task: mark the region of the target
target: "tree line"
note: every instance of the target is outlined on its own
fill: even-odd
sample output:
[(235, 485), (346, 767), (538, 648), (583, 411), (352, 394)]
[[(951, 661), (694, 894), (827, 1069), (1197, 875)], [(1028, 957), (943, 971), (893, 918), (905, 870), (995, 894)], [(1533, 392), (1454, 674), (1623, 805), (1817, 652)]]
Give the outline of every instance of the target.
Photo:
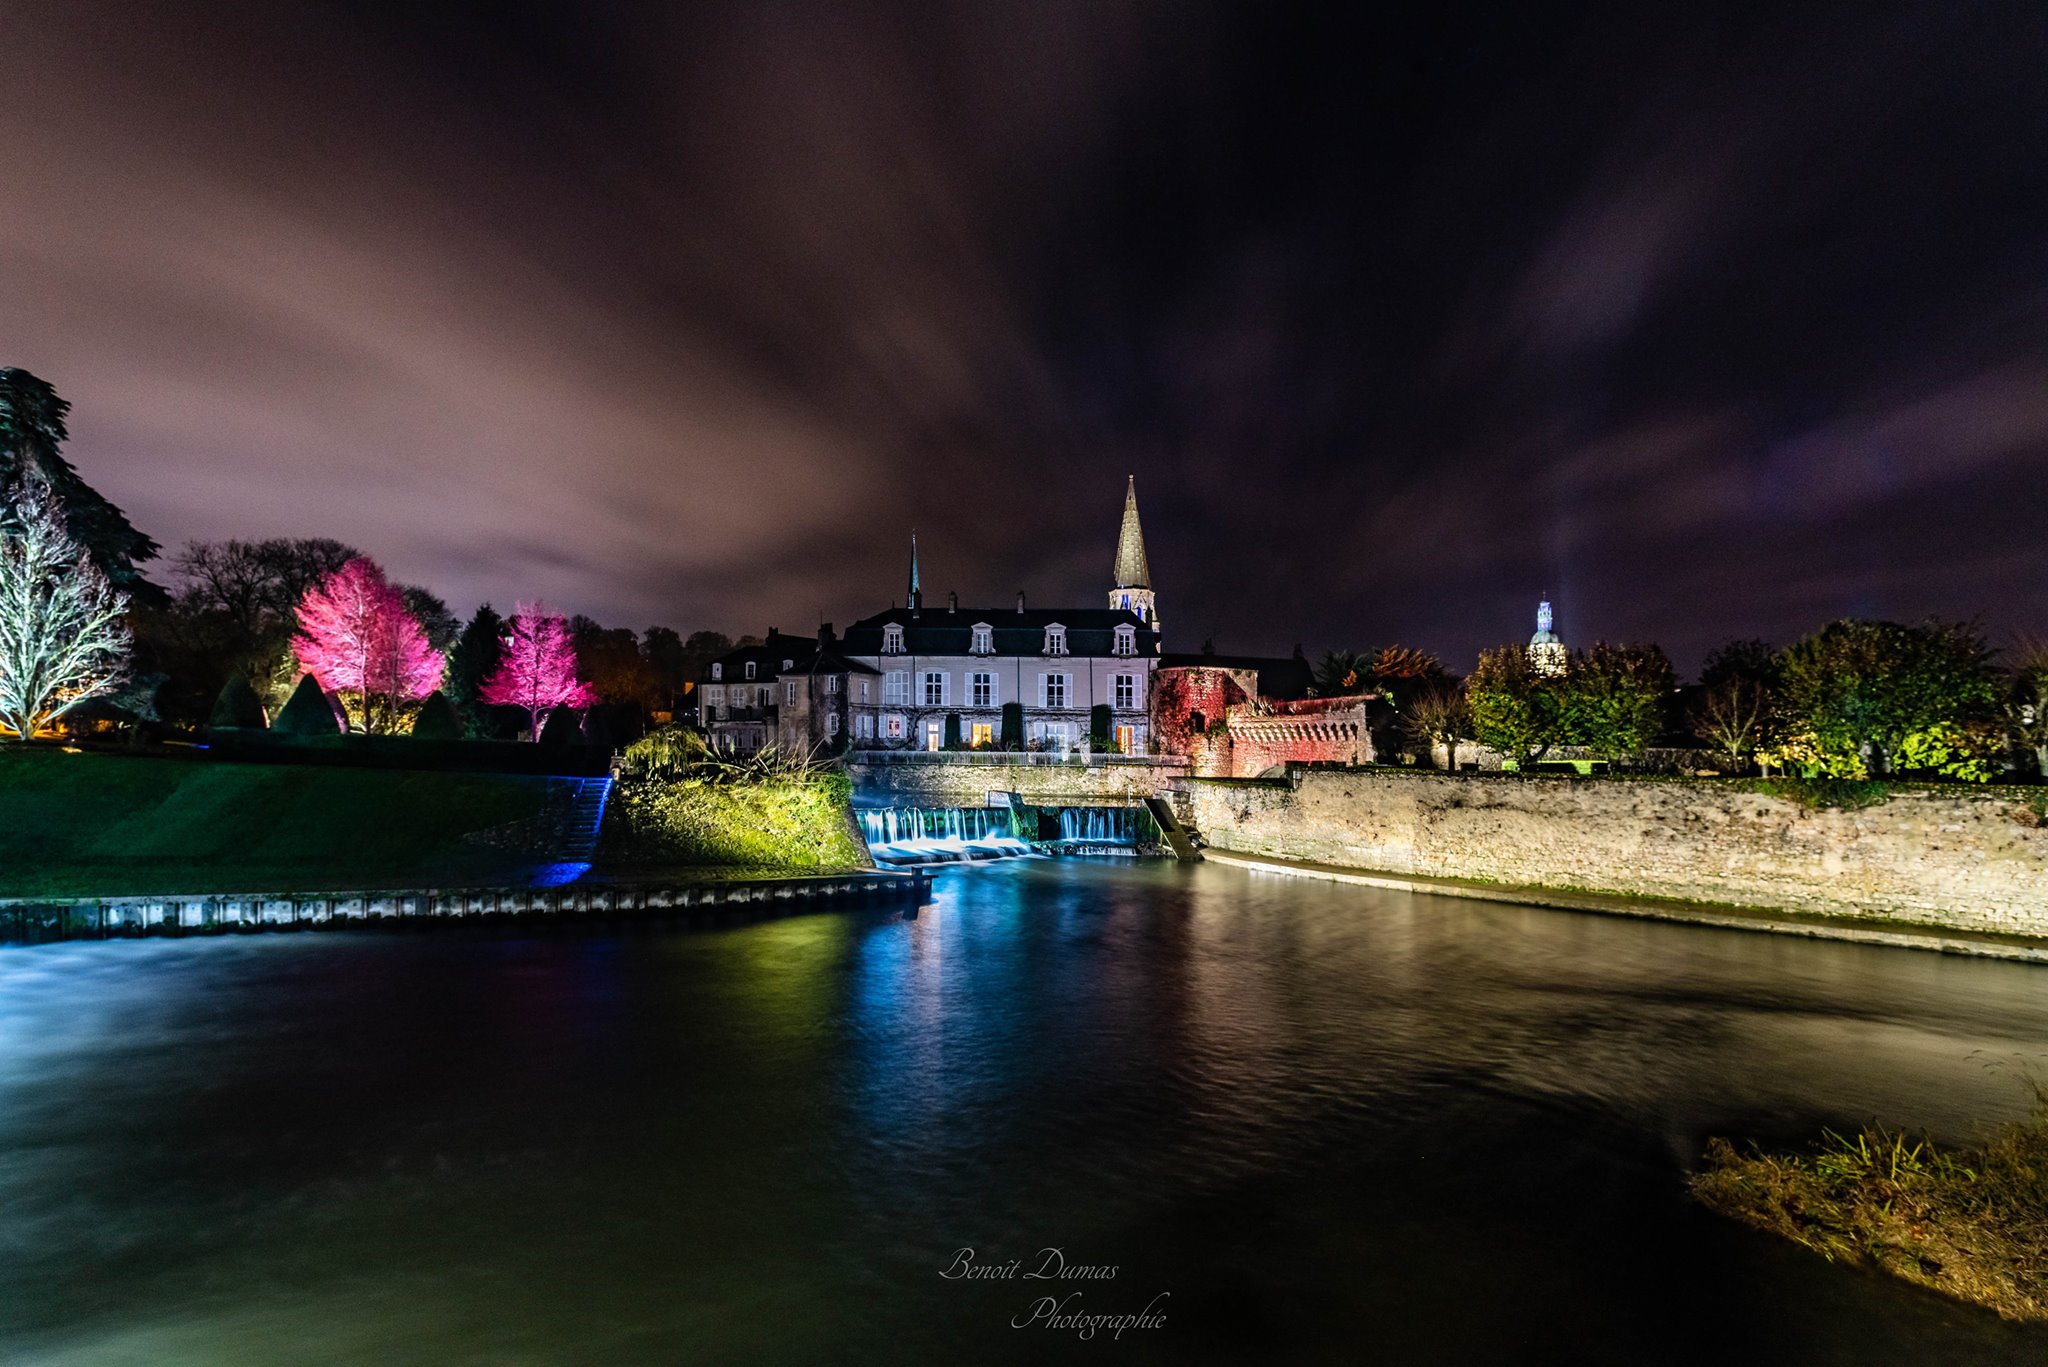
[(0, 733), (19, 738), (45, 733), (94, 714), (177, 727), (261, 724), (279, 719), (309, 678), (338, 726), (374, 733), (426, 728), (485, 739), (537, 734), (548, 712), (575, 707), (619, 741), (638, 735), (650, 713), (675, 711), (701, 667), (734, 644), (721, 633), (654, 626), (640, 633), (522, 603), (509, 620), (484, 603), (464, 621), (427, 587), (392, 583), (374, 561), (343, 541), (321, 538), (194, 541), (167, 558), (169, 586), (157, 585), (142, 570), (162, 549), (84, 481), (62, 455), (69, 406), (48, 384), (25, 370), (0, 367)]
[(1998, 777), (2048, 776), (2048, 640), (2024, 638), (2003, 655), (1970, 623), (1847, 619), (1827, 624), (1782, 649), (1758, 640), (1732, 640), (1708, 654), (1697, 683), (1681, 687), (1669, 659), (1656, 644), (1597, 644), (1548, 661), (1518, 644), (1482, 651), (1471, 674), (1460, 680), (1427, 654), (1400, 647), (1366, 653), (1331, 652), (1315, 674), (1319, 693), (1376, 691), (1392, 708), (1396, 729), (1425, 750), (1442, 745), (1453, 768), (1459, 746), (1476, 743), (1523, 767), (1570, 749), (1621, 766), (1641, 763), (1653, 747), (1695, 747), (1721, 772), (1779, 771), (1808, 777), (1855, 779), (1907, 776), (1986, 782)]

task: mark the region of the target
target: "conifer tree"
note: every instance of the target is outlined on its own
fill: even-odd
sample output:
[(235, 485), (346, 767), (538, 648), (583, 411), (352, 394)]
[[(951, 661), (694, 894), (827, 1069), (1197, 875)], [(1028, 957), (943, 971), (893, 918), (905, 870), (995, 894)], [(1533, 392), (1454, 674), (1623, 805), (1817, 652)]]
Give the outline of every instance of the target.
[(60, 452), (68, 435), (65, 419), (70, 407), (48, 383), (22, 368), (0, 367), (0, 488), (19, 488), (30, 475), (46, 486), (63, 515), (63, 527), (115, 589), (139, 601), (155, 604), (165, 600), (162, 590), (144, 578), (137, 565), (158, 555), (158, 544), (134, 528), (119, 508), (90, 487)]

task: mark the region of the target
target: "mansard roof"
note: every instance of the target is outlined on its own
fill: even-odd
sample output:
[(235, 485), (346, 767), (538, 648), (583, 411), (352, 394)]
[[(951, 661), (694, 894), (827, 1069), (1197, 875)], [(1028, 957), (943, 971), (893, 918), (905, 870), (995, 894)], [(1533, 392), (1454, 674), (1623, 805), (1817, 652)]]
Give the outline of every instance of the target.
[[(841, 673), (871, 674), (877, 672), (870, 667), (850, 658), (836, 640), (822, 643), (817, 638), (786, 635), (771, 629), (766, 641), (727, 652), (709, 663), (722, 666), (722, 676), (714, 681), (708, 664), (701, 682), (727, 682), (757, 683), (774, 681), (783, 673), (802, 675)], [(757, 667), (754, 678), (746, 679), (744, 667), (750, 661)], [(788, 670), (783, 669), (783, 661), (790, 662)]]
[(1116, 628), (1128, 627), (1134, 630), (1136, 656), (1154, 656), (1157, 652), (1157, 633), (1132, 611), (1103, 608), (1013, 608), (963, 607), (952, 610), (926, 607), (914, 615), (909, 608), (894, 608), (854, 622), (844, 633), (842, 648), (848, 655), (875, 656), (882, 654), (883, 628), (892, 624), (904, 628), (904, 654), (969, 656), (972, 652), (972, 628), (979, 623), (993, 627), (993, 654), (1001, 656), (1040, 656), (1043, 652), (1045, 629), (1053, 624), (1066, 627), (1068, 656), (1115, 656)]

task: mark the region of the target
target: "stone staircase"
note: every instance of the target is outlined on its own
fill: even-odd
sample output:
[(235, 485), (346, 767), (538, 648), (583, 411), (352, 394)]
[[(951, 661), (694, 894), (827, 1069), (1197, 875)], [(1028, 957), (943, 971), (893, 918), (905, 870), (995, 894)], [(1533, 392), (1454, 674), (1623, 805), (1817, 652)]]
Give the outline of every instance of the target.
[(577, 785), (559, 825), (558, 859), (563, 862), (589, 863), (594, 861), (600, 834), (604, 809), (613, 781), (609, 776), (566, 780)]

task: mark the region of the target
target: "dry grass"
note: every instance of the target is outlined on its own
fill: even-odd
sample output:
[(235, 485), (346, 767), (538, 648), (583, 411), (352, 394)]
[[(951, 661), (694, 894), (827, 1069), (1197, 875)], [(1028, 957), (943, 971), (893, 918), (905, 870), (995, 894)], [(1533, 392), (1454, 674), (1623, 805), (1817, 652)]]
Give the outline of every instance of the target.
[(2008, 1126), (1976, 1150), (1948, 1150), (1875, 1126), (1849, 1138), (1828, 1130), (1810, 1153), (1798, 1154), (1741, 1153), (1725, 1139), (1710, 1140), (1706, 1168), (1691, 1179), (1692, 1193), (1710, 1209), (1843, 1262), (1875, 1265), (1897, 1276), (2019, 1321), (2048, 1321), (2048, 1095), (2030, 1120)]

